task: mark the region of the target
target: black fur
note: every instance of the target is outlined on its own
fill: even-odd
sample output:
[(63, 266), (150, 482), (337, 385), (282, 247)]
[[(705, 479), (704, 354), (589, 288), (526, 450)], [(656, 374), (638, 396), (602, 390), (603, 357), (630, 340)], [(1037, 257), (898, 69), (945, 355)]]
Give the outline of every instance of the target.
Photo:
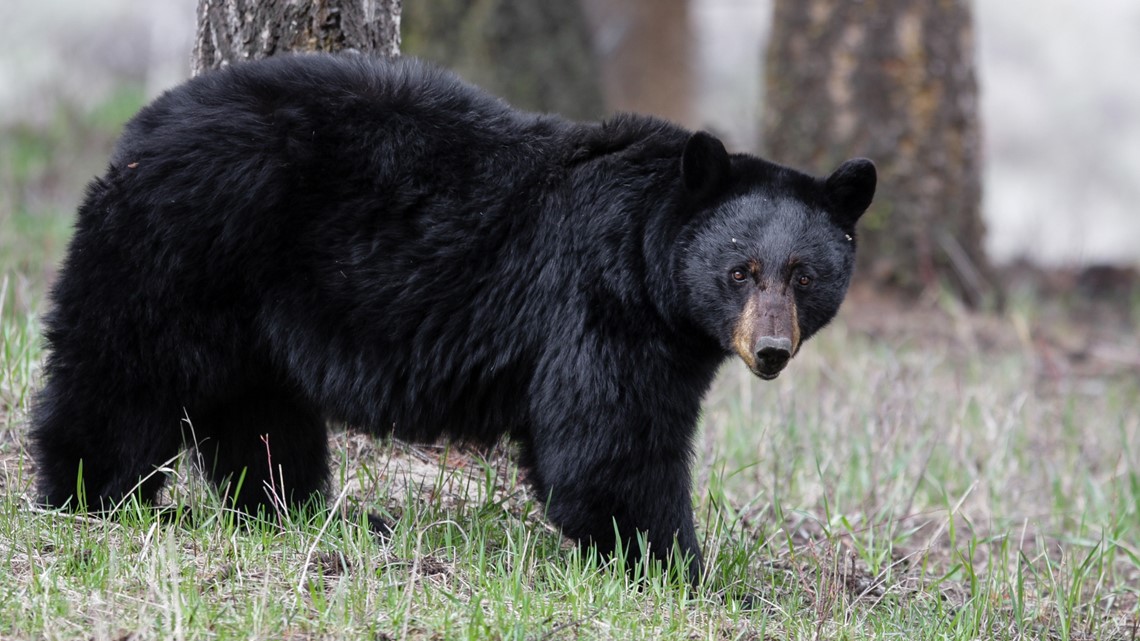
[[(265, 504), (270, 460), (292, 503), (323, 492), (328, 480), (326, 422), (333, 421), (418, 442), (447, 438), (487, 442), (509, 433), (519, 444), (536, 490), (565, 534), (609, 552), (644, 531), (655, 556), (666, 557), (674, 543), (692, 558), (691, 577), (699, 576), (700, 560), (690, 500), (691, 444), (703, 395), (728, 352), (743, 306), (726, 280), (731, 266), (746, 256), (782, 266), (792, 252), (813, 270), (819, 287), (796, 295), (805, 338), (834, 316), (848, 284), (854, 252), (851, 227), (874, 188), (873, 166), (852, 165), (826, 182), (749, 156), (727, 156), (718, 140), (649, 117), (621, 116), (600, 125), (517, 111), (447, 73), (412, 61), (307, 55), (242, 64), (195, 79), (155, 100), (128, 124), (104, 177), (91, 183), (46, 318), (46, 385), (34, 403), (32, 433), (41, 498), (50, 505), (76, 507), (80, 488), (90, 509), (104, 508), (131, 494), (152, 502), (164, 479), (154, 469), (196, 442), (210, 478), (222, 485), (246, 471), (237, 505), (252, 512)], [(827, 209), (840, 199), (841, 223)]]

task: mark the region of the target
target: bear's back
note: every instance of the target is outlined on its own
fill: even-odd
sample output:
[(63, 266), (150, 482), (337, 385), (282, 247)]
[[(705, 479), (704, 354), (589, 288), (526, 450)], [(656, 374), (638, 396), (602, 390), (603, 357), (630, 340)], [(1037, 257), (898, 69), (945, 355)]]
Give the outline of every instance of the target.
[(262, 193), (258, 180), (278, 180), (282, 186), (358, 193), (362, 181), (390, 180), (403, 182), (426, 173), (446, 175), (453, 180), (486, 164), (488, 158), (523, 143), (540, 144), (567, 124), (559, 119), (517, 111), (499, 99), (464, 82), (451, 73), (413, 59), (386, 60), (359, 55), (288, 56), (235, 65), (199, 77), (161, 96), (128, 123), (110, 161), (113, 170), (136, 169), (153, 177), (145, 186), (149, 195), (169, 190), (183, 196), (200, 192), (206, 183), (216, 196), (244, 193), (262, 204), (272, 194)]
[[(412, 59), (385, 60), (359, 55), (309, 55), (280, 57), (236, 65), (198, 77), (160, 97), (129, 122), (112, 157), (107, 175), (93, 186), (93, 194), (112, 189), (111, 206), (100, 206), (96, 197), (81, 212), (80, 228), (91, 224), (103, 241), (121, 241), (128, 251), (178, 242), (172, 255), (213, 255), (220, 273), (241, 272), (243, 266), (224, 262), (227, 257), (245, 257), (261, 267), (288, 255), (296, 262), (321, 251), (359, 263), (382, 253), (392, 257), (412, 250), (409, 260), (456, 261), (446, 248), (469, 255), (485, 255), (499, 248), (500, 227), (524, 224), (538, 212), (537, 195), (571, 155), (581, 126), (556, 117), (521, 112), (446, 71)], [(382, 272), (395, 260), (372, 264)]]

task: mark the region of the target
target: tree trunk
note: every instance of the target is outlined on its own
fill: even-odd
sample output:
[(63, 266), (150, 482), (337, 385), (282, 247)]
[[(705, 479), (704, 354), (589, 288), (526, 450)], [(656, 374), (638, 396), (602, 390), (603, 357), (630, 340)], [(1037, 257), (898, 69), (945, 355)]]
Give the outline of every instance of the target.
[(260, 58), (287, 51), (329, 52), (352, 50), (394, 56), (399, 54), (401, 0), (198, 0), (198, 28), (192, 63), (194, 75), (237, 61)]
[(424, 58), (453, 69), (468, 80), (524, 109), (560, 113), (571, 118), (598, 118), (604, 113), (598, 66), (586, 17), (576, 0), (541, 2), (533, 0), (416, 0), (407, 5), (402, 19), (403, 45), (406, 53)]
[(704, 126), (696, 116), (693, 79), (694, 51), (689, 14), (689, 0), (581, 0), (593, 26), (602, 64), (602, 76), (607, 104), (611, 110), (650, 113), (691, 128)]
[(981, 154), (973, 24), (969, 0), (879, 0), (863, 2), (840, 0), (776, 0), (772, 35), (767, 56), (762, 148), (770, 158), (825, 173), (845, 158), (858, 155), (873, 158), (880, 169), (880, 186), (875, 202), (861, 224), (859, 263), (863, 278), (915, 293), (943, 283), (972, 305), (986, 302), (997, 294), (983, 246), (984, 228), (981, 217)]

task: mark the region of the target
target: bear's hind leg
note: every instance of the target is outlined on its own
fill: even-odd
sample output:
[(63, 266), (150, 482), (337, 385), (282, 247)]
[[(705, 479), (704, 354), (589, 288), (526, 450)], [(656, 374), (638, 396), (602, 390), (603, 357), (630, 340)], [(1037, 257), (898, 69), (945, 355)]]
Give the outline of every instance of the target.
[(196, 418), (191, 416), (200, 463), (204, 472), (233, 506), (250, 515), (273, 513), (274, 508), (297, 507), (312, 499), (321, 499), (327, 485), (329, 473), (327, 434), (324, 422), (316, 411), (285, 391), (274, 389), (258, 389), (229, 401)]
[(36, 473), (39, 498), (47, 505), (87, 511), (108, 511), (133, 494), (144, 504), (153, 503), (166, 478), (160, 469), (176, 457), (181, 448), (178, 414), (141, 398), (133, 400), (98, 398), (98, 402), (85, 407), (77, 403), (81, 395), (69, 393), (69, 387), (56, 377), (50, 379), (33, 406), (31, 435), (32, 447), (37, 465)]

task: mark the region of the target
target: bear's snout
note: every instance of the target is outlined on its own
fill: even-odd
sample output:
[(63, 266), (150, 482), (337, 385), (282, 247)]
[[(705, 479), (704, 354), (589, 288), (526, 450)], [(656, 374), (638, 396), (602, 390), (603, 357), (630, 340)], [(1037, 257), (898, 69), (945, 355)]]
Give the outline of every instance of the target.
[(755, 375), (765, 380), (776, 378), (799, 348), (800, 334), (797, 311), (793, 295), (773, 287), (755, 289), (750, 292), (739, 319), (733, 331), (733, 345), (737, 353)]
[(783, 369), (791, 357), (792, 344), (790, 338), (766, 336), (759, 339), (757, 344), (756, 361), (756, 369), (759, 376), (767, 380), (774, 379)]

